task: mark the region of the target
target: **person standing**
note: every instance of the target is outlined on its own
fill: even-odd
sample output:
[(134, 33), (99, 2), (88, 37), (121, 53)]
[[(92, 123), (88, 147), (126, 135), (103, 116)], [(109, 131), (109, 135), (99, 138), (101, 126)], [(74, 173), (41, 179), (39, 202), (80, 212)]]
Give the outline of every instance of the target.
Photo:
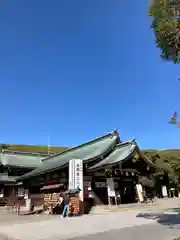
[(62, 215), (63, 218), (67, 218), (69, 215), (69, 203), (70, 199), (69, 198), (69, 194), (65, 193), (63, 196), (63, 200), (64, 206), (63, 210)]

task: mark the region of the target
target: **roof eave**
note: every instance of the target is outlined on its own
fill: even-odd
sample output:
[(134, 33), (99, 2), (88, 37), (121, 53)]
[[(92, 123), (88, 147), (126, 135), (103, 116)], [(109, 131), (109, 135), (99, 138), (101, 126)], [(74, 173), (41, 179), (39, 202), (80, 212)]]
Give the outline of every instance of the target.
[[(98, 167), (94, 167), (93, 169), (93, 166), (88, 169), (88, 171), (91, 171), (103, 169), (108, 167), (109, 166), (114, 166), (118, 164), (118, 162), (114, 162), (116, 163), (106, 164)], [(134, 141), (134, 139), (126, 142), (118, 143), (120, 144), (116, 145), (116, 148), (121, 147), (125, 146), (123, 145), (132, 144)], [(123, 163), (131, 158), (134, 153), (135, 149), (134, 147), (134, 151), (133, 149), (132, 153), (130, 153), (128, 157), (127, 157), (123, 160), (121, 160), (121, 163)]]
[(70, 148), (58, 153), (52, 155), (48, 157), (41, 160), (42, 162), (57, 156), (60, 156), (68, 152), (70, 152), (78, 149), (79, 148), (83, 147), (90, 144), (103, 139), (109, 136), (114, 136), (116, 134), (118, 138), (119, 136), (119, 135), (117, 131), (118, 130), (115, 130), (103, 136), (99, 137), (96, 138), (90, 141), (84, 143), (80, 145)]
[(26, 155), (31, 156), (44, 157), (48, 156), (48, 152), (47, 154), (45, 153), (31, 152), (19, 151), (15, 150), (17, 151), (14, 150), (2, 149), (1, 153), (2, 152), (4, 154), (12, 154), (17, 155), (15, 154), (20, 155)]
[(37, 167), (23, 166), (19, 165), (15, 165), (11, 164), (13, 165), (9, 164), (3, 164), (1, 163), (0, 165), (6, 167), (14, 168), (12, 167), (17, 168), (28, 169), (32, 170), (31, 169), (33, 170), (38, 167), (36, 166)]
[[(136, 139), (132, 139), (132, 140), (122, 143), (119, 144), (115, 147), (123, 147), (123, 145), (131, 144), (134, 143), (135, 147), (132, 153), (127, 157), (123, 160), (120, 162), (123, 163), (133, 156), (134, 152), (136, 151), (138, 154), (146, 163), (147, 164), (153, 169), (155, 170), (159, 170), (160, 168), (149, 160), (141, 151), (138, 145), (135, 140)], [(93, 171), (103, 169), (108, 167), (111, 166), (117, 165), (117, 162), (114, 163), (108, 164), (107, 164), (100, 166), (98, 166), (93, 168), (93, 165), (92, 167), (87, 170), (89, 171)]]
[(149, 159), (146, 157), (140, 149), (138, 145), (137, 144), (136, 142), (136, 150), (139, 155), (148, 165), (156, 170), (160, 170), (160, 168)]

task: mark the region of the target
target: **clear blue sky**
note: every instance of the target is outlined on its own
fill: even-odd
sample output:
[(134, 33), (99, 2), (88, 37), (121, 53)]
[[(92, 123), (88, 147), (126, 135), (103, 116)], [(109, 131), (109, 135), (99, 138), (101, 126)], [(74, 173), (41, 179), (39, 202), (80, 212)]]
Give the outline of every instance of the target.
[(50, 135), (52, 145), (73, 146), (101, 135), (118, 127), (122, 140), (128, 140), (135, 137), (142, 148), (180, 148), (180, 130), (166, 123), (174, 110), (180, 111), (180, 84), (176, 79), (180, 74), (180, 67), (170, 63), (162, 62), (159, 57), (159, 50), (155, 47), (153, 34), (150, 28), (150, 20), (147, 15), (148, 1), (91, 0), (17, 0), (9, 0), (0, 2), (0, 75), (1, 83), (0, 106), (1, 110), (0, 119), (0, 142), (9, 143), (38, 144), (47, 144)]

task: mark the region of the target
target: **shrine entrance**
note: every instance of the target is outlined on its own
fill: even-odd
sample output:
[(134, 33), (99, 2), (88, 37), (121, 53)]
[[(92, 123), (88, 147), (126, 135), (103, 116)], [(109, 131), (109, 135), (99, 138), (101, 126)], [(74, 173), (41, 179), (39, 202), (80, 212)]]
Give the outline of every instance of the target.
[(138, 201), (136, 191), (136, 183), (132, 180), (134, 179), (130, 179), (126, 180), (122, 181), (122, 180), (118, 182), (119, 184), (119, 191), (121, 198), (121, 204), (134, 203)]

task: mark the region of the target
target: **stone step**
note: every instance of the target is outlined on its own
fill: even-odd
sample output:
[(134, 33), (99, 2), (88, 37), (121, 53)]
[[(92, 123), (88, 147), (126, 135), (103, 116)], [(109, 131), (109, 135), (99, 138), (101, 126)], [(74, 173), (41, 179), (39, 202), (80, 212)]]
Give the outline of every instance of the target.
[(129, 205), (109, 206), (96, 206), (92, 207), (91, 211), (89, 212), (92, 214), (103, 213), (108, 212), (119, 211), (123, 211), (128, 210), (126, 211), (133, 210), (143, 210), (147, 209), (146, 210), (155, 208), (159, 208), (161, 207), (157, 204), (135, 204), (137, 205), (133, 204), (127, 204)]

